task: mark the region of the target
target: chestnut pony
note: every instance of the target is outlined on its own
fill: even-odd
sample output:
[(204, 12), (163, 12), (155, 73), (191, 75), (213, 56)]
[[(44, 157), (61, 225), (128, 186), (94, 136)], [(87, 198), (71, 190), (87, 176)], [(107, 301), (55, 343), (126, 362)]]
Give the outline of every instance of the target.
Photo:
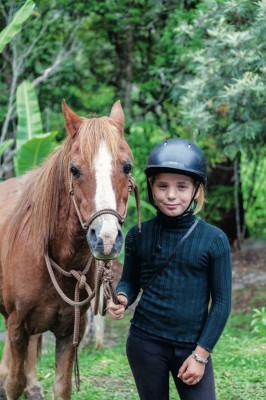
[[(56, 344), (55, 367), (55, 380), (53, 388), (54, 399), (67, 400), (71, 398), (72, 369), (75, 353), (73, 345), (74, 307), (61, 297), (55, 287), (48, 270), (48, 264), (57, 264), (66, 274), (53, 270), (55, 280), (66, 297), (74, 300), (76, 287), (80, 287), (80, 314), (78, 342), (83, 338), (86, 322), (86, 312), (90, 304), (86, 301), (95, 287), (96, 264), (94, 257), (101, 260), (117, 258), (123, 244), (121, 225), (125, 216), (130, 188), (132, 154), (123, 136), (124, 114), (119, 101), (114, 104), (109, 117), (82, 118), (77, 115), (63, 101), (63, 110), (67, 135), (65, 143), (54, 151), (42, 166), (21, 177), (10, 179), (0, 184), (0, 311), (5, 319), (7, 332), (3, 359), (0, 368), (0, 386), (4, 392), (0, 396), (12, 400), (16, 400), (26, 391), (28, 398), (35, 399), (43, 399), (43, 394), (36, 377), (36, 366), (29, 356), (36, 353), (37, 335), (50, 330), (55, 336)], [(93, 260), (87, 268), (88, 259)], [(80, 271), (85, 271), (82, 280)]]

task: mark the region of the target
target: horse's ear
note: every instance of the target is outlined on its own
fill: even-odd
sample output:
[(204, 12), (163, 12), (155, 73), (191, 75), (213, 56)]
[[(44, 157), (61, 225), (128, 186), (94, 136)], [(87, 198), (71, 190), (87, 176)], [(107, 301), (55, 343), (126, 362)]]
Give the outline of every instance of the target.
[(81, 118), (68, 107), (65, 100), (63, 100), (62, 103), (62, 108), (64, 116), (67, 133), (73, 137), (77, 134), (78, 128), (81, 122)]
[(116, 101), (118, 102), (115, 102), (111, 110), (110, 117), (111, 118), (117, 122), (121, 128), (121, 131), (123, 131), (124, 124), (125, 120), (124, 114), (120, 101)]

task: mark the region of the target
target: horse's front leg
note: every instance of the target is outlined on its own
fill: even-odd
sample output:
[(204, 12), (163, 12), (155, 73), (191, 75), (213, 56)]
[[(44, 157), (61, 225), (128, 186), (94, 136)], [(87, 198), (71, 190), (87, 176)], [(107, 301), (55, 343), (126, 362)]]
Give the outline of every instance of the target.
[(60, 338), (56, 338), (56, 350), (55, 373), (55, 380), (53, 389), (54, 395), (54, 400), (68, 400), (71, 398), (72, 384), (72, 369), (74, 357), (73, 336), (71, 335), (66, 337)]
[[(54, 394), (54, 400), (68, 400), (71, 398), (72, 386), (72, 373), (75, 350), (73, 344), (73, 335), (62, 337), (56, 337), (56, 349), (55, 372), (55, 381), (53, 390)], [(84, 315), (83, 318), (81, 318), (79, 330), (79, 342), (84, 334), (85, 330), (86, 320)]]
[(15, 316), (11, 315), (8, 320), (8, 328), (9, 342), (10, 358), (8, 374), (6, 379), (5, 384), (6, 395), (8, 400), (18, 400), (23, 393), (26, 386), (26, 378), (24, 370), (24, 365), (27, 355), (27, 351), (29, 336), (26, 332), (22, 325), (17, 322)]
[(37, 363), (38, 355), (41, 350), (41, 345), (42, 335), (38, 334), (30, 337), (28, 346), (27, 357), (25, 366), (26, 382), (26, 388), (24, 392), (28, 400), (43, 400), (44, 396), (43, 391), (37, 380)]

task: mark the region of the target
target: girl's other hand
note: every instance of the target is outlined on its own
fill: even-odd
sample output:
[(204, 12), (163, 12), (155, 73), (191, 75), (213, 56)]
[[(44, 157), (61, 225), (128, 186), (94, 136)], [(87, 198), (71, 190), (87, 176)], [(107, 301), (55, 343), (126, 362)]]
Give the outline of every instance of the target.
[(198, 383), (199, 383), (203, 376), (205, 371), (205, 365), (198, 362), (191, 356), (189, 356), (185, 361), (179, 370), (178, 376), (185, 384), (190, 385), (194, 385)]
[(123, 318), (125, 309), (128, 302), (127, 298), (126, 297), (122, 295), (118, 295), (118, 299), (120, 303), (121, 304), (115, 304), (111, 299), (108, 303), (107, 307), (108, 311), (112, 317), (113, 318), (117, 320), (119, 320)]

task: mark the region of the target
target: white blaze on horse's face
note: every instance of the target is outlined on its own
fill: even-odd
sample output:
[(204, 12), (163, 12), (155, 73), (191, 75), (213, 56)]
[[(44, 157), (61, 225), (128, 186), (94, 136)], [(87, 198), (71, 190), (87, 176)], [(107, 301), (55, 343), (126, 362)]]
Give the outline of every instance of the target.
[[(94, 220), (88, 229), (87, 238), (90, 248), (94, 256), (99, 259), (109, 259), (116, 258), (120, 253), (123, 243), (123, 238), (122, 231), (117, 218), (110, 214), (103, 214)], [(113, 168), (112, 159), (110, 151), (105, 143), (101, 142), (99, 149), (99, 153), (95, 156), (94, 163), (95, 185), (96, 185), (95, 198), (95, 202), (96, 212), (105, 209), (117, 210), (115, 191), (112, 184), (112, 174)]]
[[(99, 148), (99, 152), (94, 161), (94, 167), (96, 186), (95, 203), (97, 212), (98, 211), (105, 208), (110, 208), (116, 210), (116, 202), (115, 195), (112, 184), (112, 158), (110, 152), (106, 146), (105, 142), (101, 142)], [(107, 215), (105, 217), (113, 217)]]

